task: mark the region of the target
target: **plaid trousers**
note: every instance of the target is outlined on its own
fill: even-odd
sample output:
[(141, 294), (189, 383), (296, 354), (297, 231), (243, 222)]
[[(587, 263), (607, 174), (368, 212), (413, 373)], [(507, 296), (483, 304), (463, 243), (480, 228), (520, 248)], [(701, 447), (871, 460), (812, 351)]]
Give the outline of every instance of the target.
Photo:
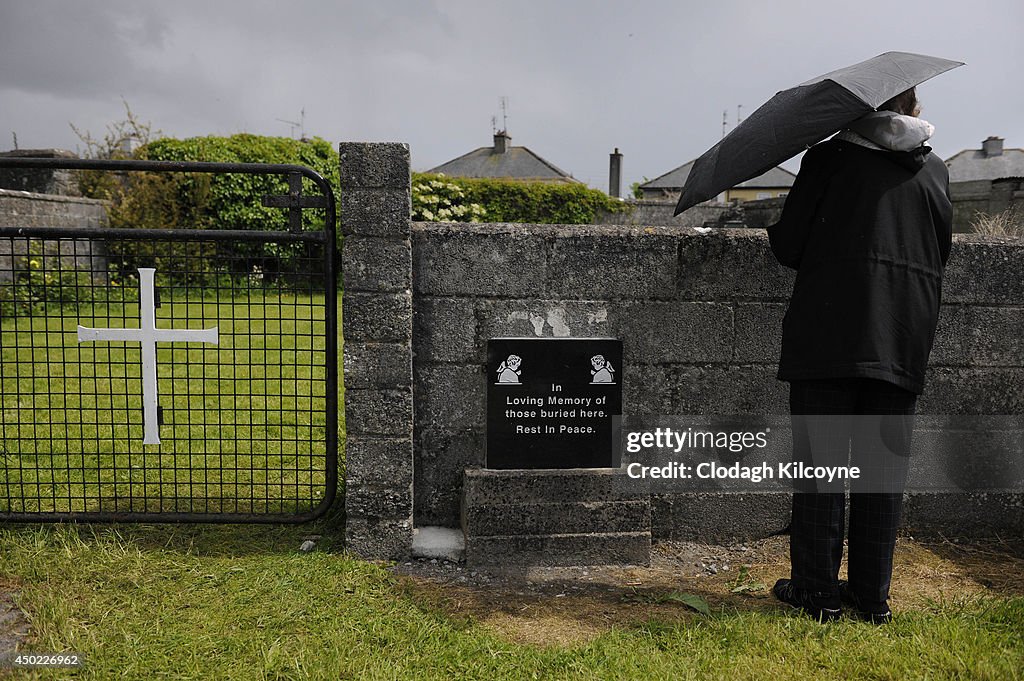
[[(860, 491), (851, 483), (848, 542), (848, 579), (851, 591), (865, 604), (887, 602), (893, 566), (893, 555), (902, 509), (907, 457), (909, 453), (917, 395), (888, 382), (865, 378), (839, 378), (835, 379), (790, 381), (790, 407), (793, 418), (794, 460), (816, 465), (864, 465), (870, 491)], [(828, 596), (838, 595), (838, 577), (843, 548), (846, 506), (844, 491), (819, 492), (812, 484), (798, 485), (793, 497), (791, 527), (791, 578), (795, 587)], [(872, 449), (876, 445), (859, 425), (870, 419), (842, 418), (838, 415), (892, 415), (904, 417), (892, 420), (893, 426), (885, 439), (888, 450), (896, 452), (895, 465), (883, 465)], [(817, 415), (837, 415), (834, 419), (819, 419)], [(797, 419), (801, 415), (815, 415), (814, 419)], [(880, 480), (884, 482), (884, 491), (878, 491)]]

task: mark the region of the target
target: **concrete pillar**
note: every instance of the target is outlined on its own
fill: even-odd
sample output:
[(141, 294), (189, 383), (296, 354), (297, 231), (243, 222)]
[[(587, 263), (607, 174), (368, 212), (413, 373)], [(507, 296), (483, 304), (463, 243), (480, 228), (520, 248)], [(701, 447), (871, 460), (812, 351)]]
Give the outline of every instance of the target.
[(410, 221), (410, 158), (408, 145), (399, 143), (341, 143), (340, 148), (340, 217), (344, 239), (342, 251), (345, 412), (346, 428), (345, 469), (346, 545), (354, 554), (367, 559), (401, 560), (411, 553), (413, 521), (412, 293), (411, 288), (412, 269)]

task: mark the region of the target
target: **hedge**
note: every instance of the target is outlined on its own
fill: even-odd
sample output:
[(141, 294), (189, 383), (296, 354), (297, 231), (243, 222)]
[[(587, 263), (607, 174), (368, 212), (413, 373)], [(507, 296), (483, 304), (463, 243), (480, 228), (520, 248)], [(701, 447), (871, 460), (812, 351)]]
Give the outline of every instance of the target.
[[(262, 196), (288, 193), (287, 177), (281, 175), (132, 172), (120, 176), (107, 173), (104, 178), (85, 176), (91, 186), (111, 201), (108, 217), (111, 227), (155, 228), (234, 229), (257, 231), (287, 230), (287, 210), (262, 206)], [(186, 262), (190, 273), (174, 275), (165, 284), (208, 285), (225, 275), (236, 276), (259, 272), (293, 272), (300, 268), (307, 247), (301, 244), (221, 243), (217, 245), (179, 242), (172, 244), (136, 242), (121, 250), (113, 243), (110, 255), (120, 258), (125, 278), (139, 266), (157, 267), (158, 273), (179, 270)], [(337, 152), (329, 142), (318, 138), (308, 141), (240, 134), (228, 137), (160, 138), (141, 147), (132, 154), (135, 159), (163, 161), (294, 164), (308, 166), (324, 176), (337, 194), (339, 173)], [(324, 211), (305, 210), (302, 222), (304, 231), (323, 229)], [(321, 192), (311, 180), (303, 179), (305, 193), (315, 195)]]
[[(323, 176), (337, 193), (339, 185), (338, 153), (331, 143), (319, 138), (306, 141), (246, 134), (239, 134), (228, 137), (209, 136), (185, 139), (161, 138), (139, 148), (134, 155), (139, 159), (169, 161), (197, 161), (233, 163), (298, 164), (308, 166)], [(262, 195), (287, 193), (286, 177), (273, 175), (217, 174), (210, 177), (208, 200), (202, 211), (212, 218), (207, 227), (215, 229), (275, 230), (284, 228), (287, 213), (283, 209), (262, 207), (261, 200)], [(303, 228), (307, 230), (322, 229), (324, 212), (318, 210), (303, 211)], [(304, 193), (318, 194), (318, 190), (310, 180), (304, 179)]]
[(629, 209), (627, 204), (580, 183), (562, 184), (495, 179), (463, 178), (424, 173), (413, 173), (413, 219), (429, 221), (485, 222), (514, 222), (560, 224), (592, 224), (601, 212), (617, 212)]

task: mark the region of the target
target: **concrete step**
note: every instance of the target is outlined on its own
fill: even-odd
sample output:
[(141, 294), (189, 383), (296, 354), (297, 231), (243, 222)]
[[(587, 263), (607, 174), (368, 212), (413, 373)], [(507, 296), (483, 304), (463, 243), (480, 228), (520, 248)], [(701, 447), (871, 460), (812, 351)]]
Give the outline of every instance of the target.
[(462, 522), (465, 533), (472, 536), (517, 535), (586, 534), (651, 532), (651, 508), (648, 500), (626, 500), (622, 501), (584, 501), (557, 503), (506, 504), (502, 505), (488, 504), (464, 507)]
[(470, 468), (465, 471), (463, 490), (464, 502), (466, 506), (544, 503), (643, 500), (648, 497), (649, 491), (643, 484), (630, 481), (621, 469), (555, 469), (533, 470), (497, 470)]
[(465, 556), (468, 565), (564, 566), (575, 565), (649, 564), (651, 540), (651, 506), (646, 487), (630, 484), (623, 471), (611, 469), (513, 470), (466, 469), (463, 483), (462, 524), (465, 537)]
[(649, 532), (620, 532), (622, 533), (466, 536), (466, 563), (471, 566), (498, 565), (573, 566), (578, 565), (648, 565), (650, 561), (651, 536)]

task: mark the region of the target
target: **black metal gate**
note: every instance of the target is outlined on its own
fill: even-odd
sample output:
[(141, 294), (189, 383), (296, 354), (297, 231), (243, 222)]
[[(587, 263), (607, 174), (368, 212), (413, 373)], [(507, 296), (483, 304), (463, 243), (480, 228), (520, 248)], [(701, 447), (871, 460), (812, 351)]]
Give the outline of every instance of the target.
[[(328, 181), (308, 167), (289, 165), (39, 159), (0, 159), (0, 168), (108, 171), (157, 178), (210, 178), (217, 174), (281, 176), (287, 180), (287, 193), (262, 197), (262, 206), (288, 209), (287, 230), (253, 231), (219, 224), (185, 229), (0, 225), (0, 521), (302, 522), (322, 515), (334, 500), (337, 481), (338, 413), (335, 199)], [(302, 209), (322, 209), (323, 225), (303, 230)], [(303, 195), (303, 184), (320, 193)]]

